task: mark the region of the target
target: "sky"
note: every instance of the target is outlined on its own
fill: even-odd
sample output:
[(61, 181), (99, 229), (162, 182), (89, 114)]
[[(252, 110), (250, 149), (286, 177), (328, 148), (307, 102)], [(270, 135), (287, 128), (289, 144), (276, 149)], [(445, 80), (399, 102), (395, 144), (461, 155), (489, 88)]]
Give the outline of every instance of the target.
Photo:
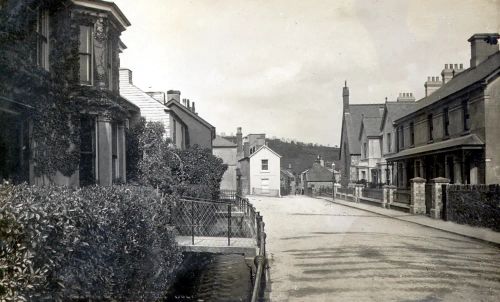
[(145, 91), (181, 90), (181, 97), (195, 102), (198, 114), (216, 127), (218, 133), (234, 134), (237, 127), (242, 127), (244, 135), (251, 133), (266, 133), (268, 137), (284, 137), (304, 142), (335, 146), (339, 144), (342, 118), (342, 88), (347, 80), (351, 103), (383, 103), (386, 97), (394, 102), (400, 92), (412, 92), (418, 100), (424, 96), (424, 83), (428, 76), (439, 76), (445, 63), (462, 64), (468, 69), (470, 57), (470, 46), (467, 40), (472, 34), (482, 32), (499, 32), (500, 0), (396, 0), (390, 1), (304, 0), (114, 0), (132, 24), (121, 36), (128, 48), (121, 54), (121, 67), (132, 69), (134, 84)]

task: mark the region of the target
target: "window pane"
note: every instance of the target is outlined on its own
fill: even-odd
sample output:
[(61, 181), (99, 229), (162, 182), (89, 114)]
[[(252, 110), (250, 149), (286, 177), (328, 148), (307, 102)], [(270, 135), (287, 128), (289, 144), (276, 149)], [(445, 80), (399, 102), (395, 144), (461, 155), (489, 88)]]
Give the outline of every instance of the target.
[(81, 53), (80, 58), (80, 82), (83, 83), (90, 83), (90, 56), (88, 55), (82, 55)]
[(79, 49), (81, 53), (90, 53), (90, 27), (86, 26), (80, 26), (80, 45)]

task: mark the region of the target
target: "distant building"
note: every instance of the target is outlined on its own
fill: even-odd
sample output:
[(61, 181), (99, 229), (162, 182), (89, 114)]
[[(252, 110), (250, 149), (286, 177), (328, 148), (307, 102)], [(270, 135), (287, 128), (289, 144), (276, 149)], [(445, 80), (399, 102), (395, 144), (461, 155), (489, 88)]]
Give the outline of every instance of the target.
[(351, 182), (355, 182), (363, 178), (361, 171), (366, 171), (366, 167), (360, 166), (360, 162), (362, 149), (360, 135), (361, 122), (364, 116), (369, 117), (381, 117), (383, 112), (384, 104), (349, 104), (349, 90), (346, 84), (343, 90), (343, 111), (341, 136), (340, 155), (339, 169), (341, 173), (341, 182), (344, 187)]
[(165, 139), (171, 139), (173, 144), (180, 149), (185, 149), (187, 145), (187, 128), (185, 124), (174, 111), (166, 107), (164, 101), (162, 103), (161, 98), (164, 98), (164, 94), (160, 92), (154, 94), (145, 92), (133, 84), (132, 71), (128, 69), (120, 69), (120, 95), (140, 108), (141, 116), (145, 118), (147, 122), (159, 122), (164, 126), (165, 132)]
[(237, 165), (237, 145), (234, 143), (220, 136), (216, 136), (216, 137), (213, 141), (213, 147), (212, 151), (214, 155), (222, 159), (223, 161), (228, 167), (226, 171), (223, 176), (220, 186), (221, 190), (237, 190), (237, 177), (236, 173)]
[(334, 174), (331, 169), (325, 167), (323, 159), (319, 155), (316, 160), (313, 164), (311, 168), (306, 170), (301, 174), (303, 186), (304, 190), (308, 190), (310, 192), (316, 192), (322, 188), (333, 188), (333, 180)]
[(280, 173), (281, 173), (280, 179), (281, 183), (281, 194), (283, 195), (288, 194), (292, 194), (295, 192), (296, 188), (296, 179), (294, 174), (292, 170), (286, 169), (281, 169)]
[(377, 167), (381, 160), (381, 152), (380, 143), (381, 145), (380, 127), (381, 117), (369, 117), (363, 116), (361, 122), (359, 137), (361, 146), (361, 154), (358, 166), (358, 179), (366, 181), (366, 182), (378, 184), (382, 178)]
[(239, 160), (239, 163), (242, 176), (242, 188), (243, 194), (253, 194), (258, 195), (281, 196), (280, 191), (280, 164), (281, 156), (267, 146), (263, 144), (261, 147), (251, 154)]

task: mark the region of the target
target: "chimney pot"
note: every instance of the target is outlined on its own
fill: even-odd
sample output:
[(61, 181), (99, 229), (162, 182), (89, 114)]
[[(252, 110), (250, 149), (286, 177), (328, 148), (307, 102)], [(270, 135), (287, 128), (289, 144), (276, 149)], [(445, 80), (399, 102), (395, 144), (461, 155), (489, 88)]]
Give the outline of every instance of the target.
[(195, 113), (196, 113), (195, 108), (195, 102), (192, 102), (192, 112)]

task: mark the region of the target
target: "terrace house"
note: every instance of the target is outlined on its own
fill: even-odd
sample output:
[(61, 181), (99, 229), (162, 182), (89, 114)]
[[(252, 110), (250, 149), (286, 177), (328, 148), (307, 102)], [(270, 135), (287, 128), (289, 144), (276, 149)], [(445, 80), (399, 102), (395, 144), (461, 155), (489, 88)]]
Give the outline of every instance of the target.
[(398, 172), (397, 185), (402, 188), (408, 187), (410, 178), (421, 177), (428, 180), (438, 177), (444, 177), (457, 184), (491, 184), (500, 183), (500, 130), (498, 123), (500, 116), (500, 56), (497, 33), (491, 34), (475, 34), (469, 40), (471, 47), (470, 67), (464, 70), (455, 64), (445, 65), (440, 82), (434, 79), (426, 83), (426, 90), (429, 82), (439, 87), (433, 91), (428, 91), (426, 97), (418, 101), (411, 112), (394, 120), (396, 131), (396, 153), (387, 157), (387, 161), (397, 166)]

